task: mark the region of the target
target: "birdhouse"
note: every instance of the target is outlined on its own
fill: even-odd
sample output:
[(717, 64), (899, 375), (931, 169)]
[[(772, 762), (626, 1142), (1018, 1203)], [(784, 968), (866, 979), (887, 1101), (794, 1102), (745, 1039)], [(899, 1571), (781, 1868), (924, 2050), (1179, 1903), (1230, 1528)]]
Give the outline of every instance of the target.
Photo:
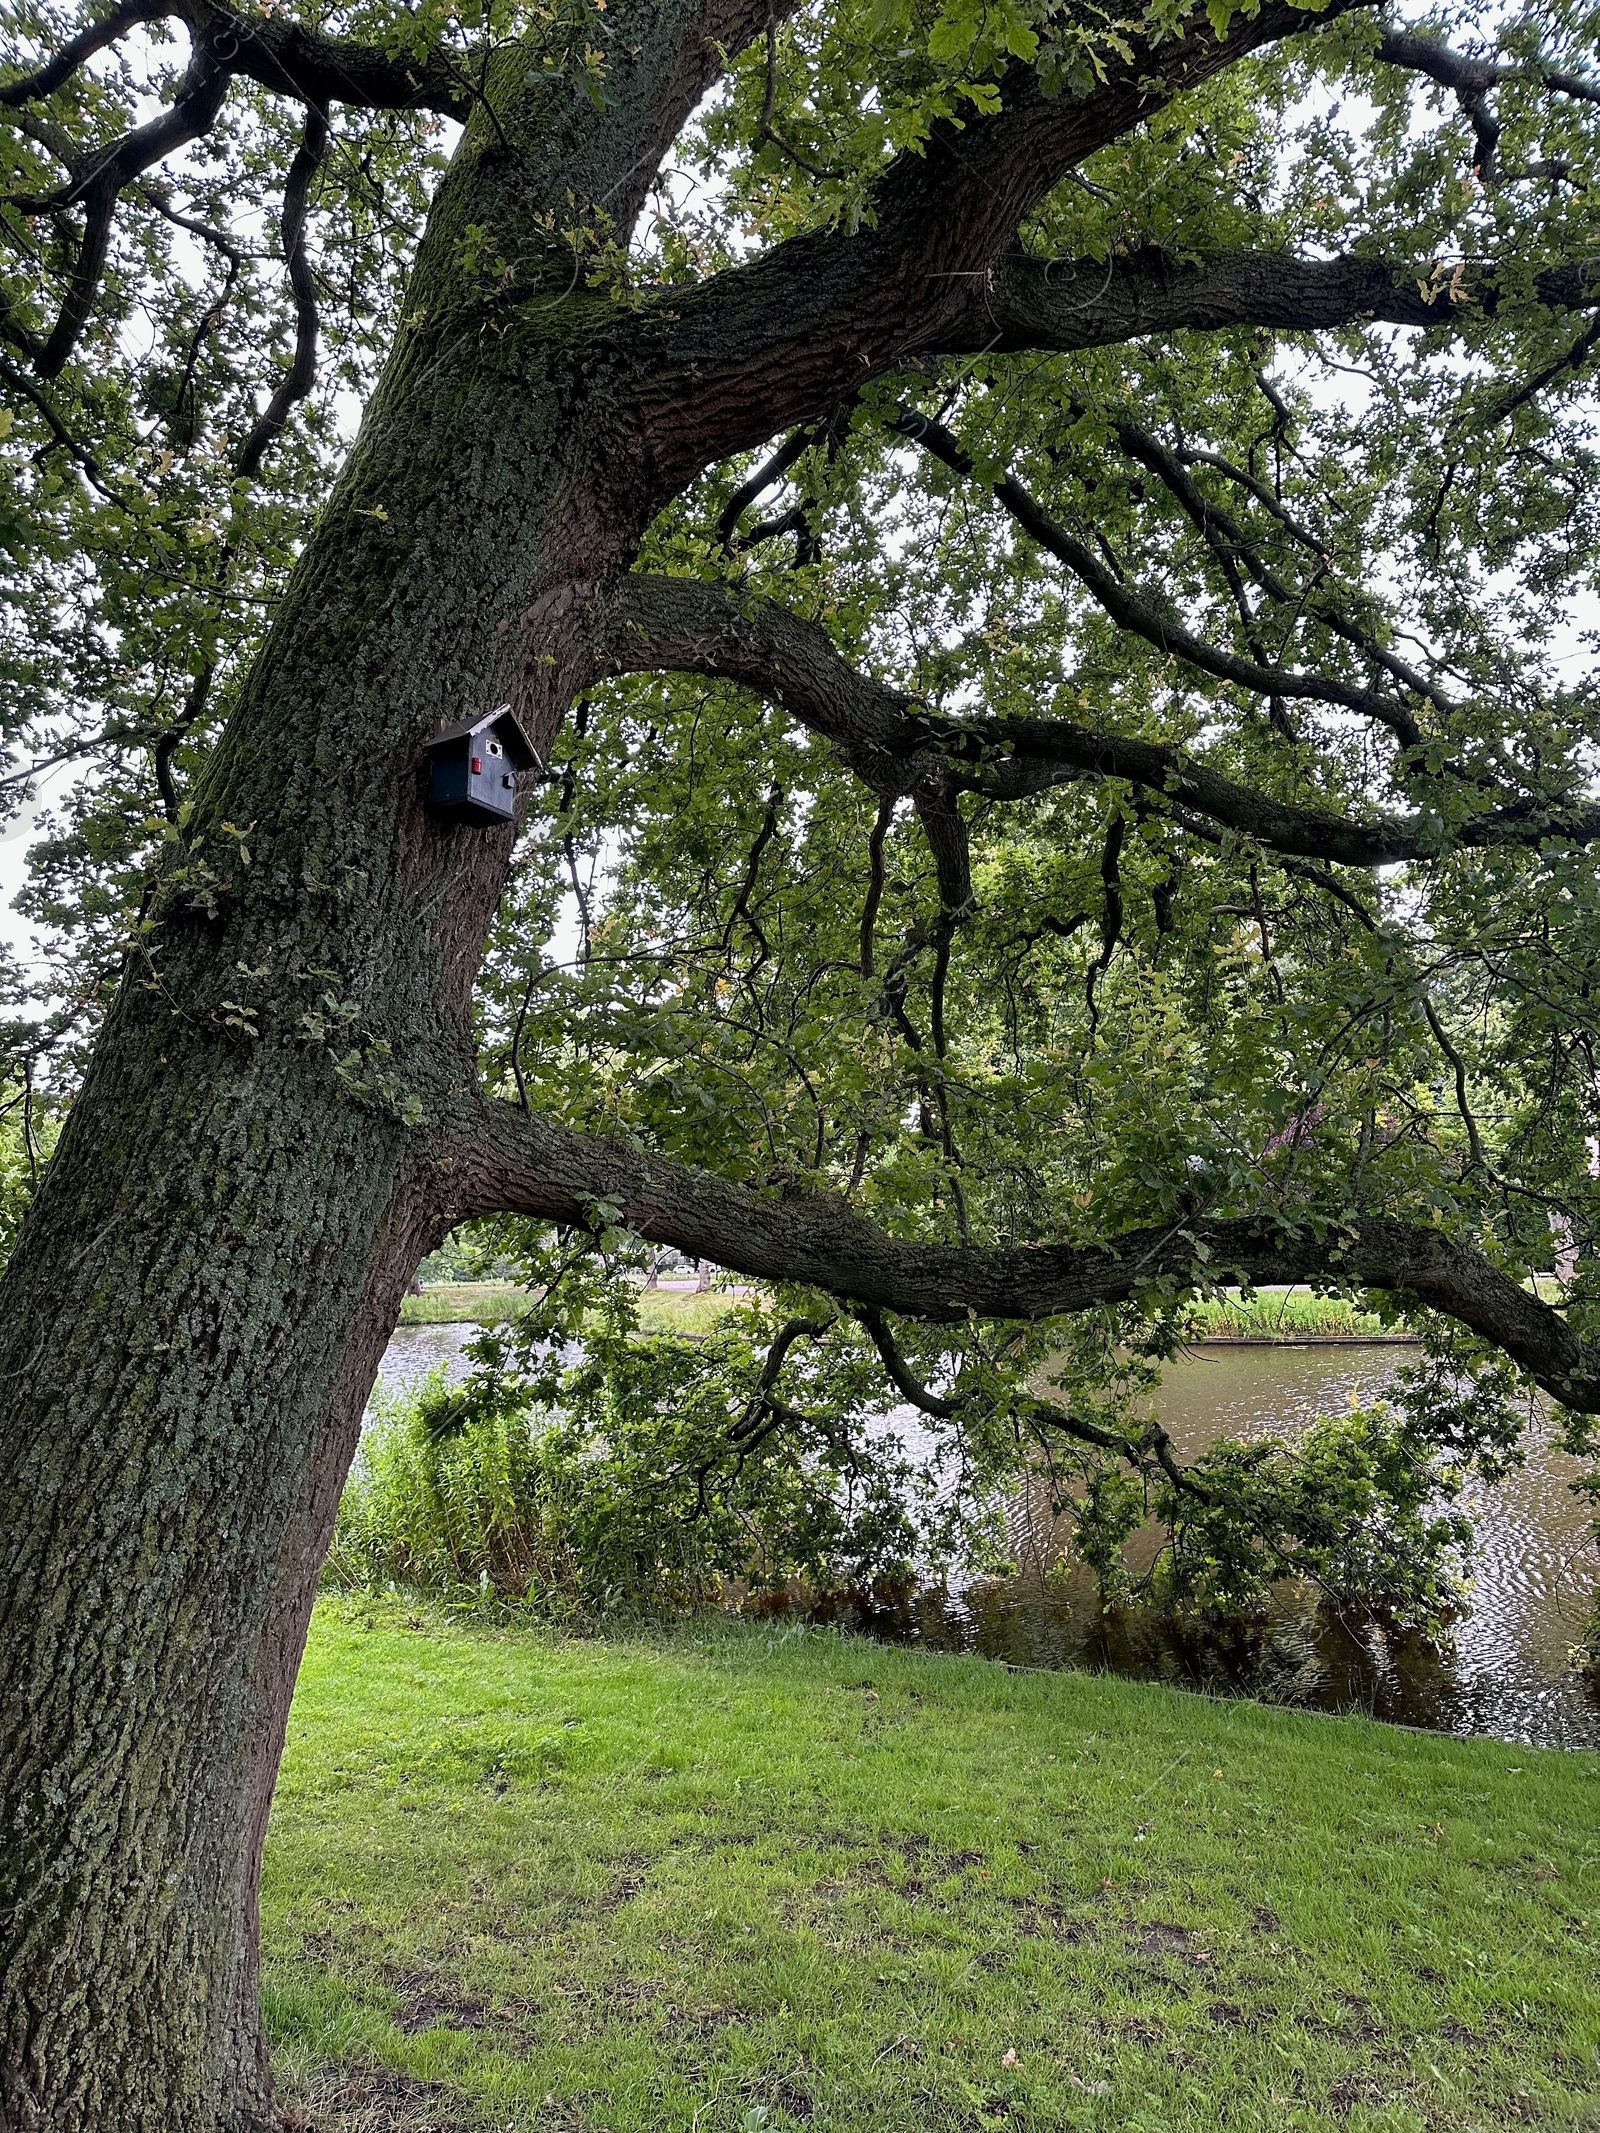
[(456, 722), (433, 734), (426, 743), (430, 768), (429, 803), (434, 811), (454, 821), (483, 825), (511, 821), (515, 815), (518, 771), (536, 765), (539, 759), (510, 705), (502, 705), (491, 711)]

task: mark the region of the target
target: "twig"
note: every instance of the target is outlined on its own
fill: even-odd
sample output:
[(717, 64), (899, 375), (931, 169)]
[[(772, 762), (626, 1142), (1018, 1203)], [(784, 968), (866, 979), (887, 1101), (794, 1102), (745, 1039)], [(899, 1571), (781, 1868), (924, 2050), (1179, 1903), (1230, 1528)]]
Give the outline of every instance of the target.
[(769, 21), (766, 30), (766, 78), (764, 99), (758, 129), (758, 138), (771, 143), (808, 174), (820, 179), (834, 178), (843, 174), (812, 161), (777, 132), (772, 122), (776, 95), (777, 33), (775, 21)]

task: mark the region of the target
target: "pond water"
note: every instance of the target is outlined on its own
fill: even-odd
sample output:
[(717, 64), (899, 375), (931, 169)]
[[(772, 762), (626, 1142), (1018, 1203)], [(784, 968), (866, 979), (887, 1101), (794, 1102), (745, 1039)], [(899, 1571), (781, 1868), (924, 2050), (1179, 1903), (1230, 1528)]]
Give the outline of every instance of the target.
[[(1287, 1595), (1265, 1631), (1233, 1640), (1188, 1640), (1146, 1610), (1102, 1611), (1086, 1570), (1069, 1564), (1068, 1533), (1033, 1492), (1022, 1491), (1009, 1510), (1017, 1577), (909, 1593), (893, 1606), (846, 1599), (817, 1612), (881, 1638), (980, 1653), (1018, 1666), (1087, 1667), (1335, 1710), (1361, 1709), (1393, 1722), (1543, 1745), (1600, 1747), (1600, 1700), (1571, 1669), (1568, 1655), (1582, 1628), (1599, 1571), (1583, 1502), (1569, 1489), (1580, 1465), (1535, 1433), (1522, 1470), (1471, 1500), (1479, 1531), (1471, 1604), (1443, 1652), (1419, 1640), (1390, 1640), (1363, 1624), (1331, 1622), (1304, 1601)], [(1156, 1404), (1180, 1454), (1194, 1456), (1216, 1436), (1282, 1433), (1379, 1393), (1413, 1352), (1398, 1345), (1351, 1343), (1313, 1346), (1206, 1346), (1170, 1365)], [(448, 1325), (399, 1329), (385, 1358), (379, 1383), (399, 1388), (442, 1363), (457, 1375), (476, 1327)]]
[(474, 1322), (397, 1326), (381, 1363), (373, 1398), (412, 1388), (434, 1370), (442, 1366), (451, 1378), (466, 1376), (469, 1364), (465, 1348), (484, 1330)]

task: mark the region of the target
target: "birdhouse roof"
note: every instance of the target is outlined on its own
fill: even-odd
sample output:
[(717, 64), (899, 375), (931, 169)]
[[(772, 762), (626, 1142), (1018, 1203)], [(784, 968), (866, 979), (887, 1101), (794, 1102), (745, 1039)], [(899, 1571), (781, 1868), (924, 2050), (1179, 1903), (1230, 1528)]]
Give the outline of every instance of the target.
[(516, 768), (523, 769), (538, 764), (539, 758), (522, 725), (508, 703), (486, 712), (454, 722), (429, 736), (426, 746), (431, 750), (459, 740), (474, 740), (490, 730), (502, 743)]

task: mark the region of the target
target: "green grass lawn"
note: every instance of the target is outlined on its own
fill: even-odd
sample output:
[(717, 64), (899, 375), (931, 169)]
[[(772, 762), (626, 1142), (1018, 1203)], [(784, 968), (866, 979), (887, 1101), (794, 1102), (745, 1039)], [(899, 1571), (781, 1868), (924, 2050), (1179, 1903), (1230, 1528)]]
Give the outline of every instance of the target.
[(1600, 2126), (1600, 1757), (1463, 1743), (1079, 1675), (1014, 1675), (990, 1664), (743, 1622), (599, 1641), (461, 1626), (403, 1603), (341, 1600), (320, 1605), (296, 1699), (268, 1849), (263, 1905), (266, 2007), (286, 2093), (320, 2129), (542, 2128), (544, 2133), (945, 2133), (1032, 2129), (1469, 2128)]
[(704, 1293), (658, 1290), (641, 1292), (636, 1302), (640, 1326), (647, 1331), (670, 1331), (689, 1334), (709, 1331), (726, 1312), (747, 1299), (727, 1292), (709, 1291)]

